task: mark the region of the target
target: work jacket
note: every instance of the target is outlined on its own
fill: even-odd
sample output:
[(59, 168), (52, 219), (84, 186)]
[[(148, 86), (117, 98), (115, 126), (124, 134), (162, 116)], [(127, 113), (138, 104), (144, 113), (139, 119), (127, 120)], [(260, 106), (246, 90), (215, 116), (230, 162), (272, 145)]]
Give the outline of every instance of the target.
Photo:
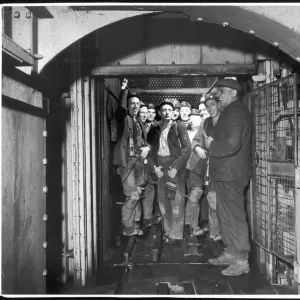
[[(167, 138), (170, 155), (175, 158), (171, 166), (172, 167), (178, 170), (186, 167), (186, 164), (190, 156), (191, 152), (191, 145), (189, 137), (186, 129), (186, 125), (177, 123), (172, 121), (171, 127), (170, 127)], [(153, 163), (158, 167), (158, 157), (159, 145), (161, 130), (161, 121), (153, 123), (147, 136), (147, 140), (151, 147), (151, 152)]]
[(221, 114), (215, 127), (215, 139), (211, 142), (209, 151), (210, 163), (210, 175), (212, 181), (232, 181), (244, 178), (250, 177), (251, 151), (251, 116), (249, 111), (244, 104), (240, 100), (236, 100), (227, 106)]
[[(119, 99), (119, 104), (115, 114), (115, 118), (118, 124), (118, 137), (116, 145), (114, 150), (113, 163), (123, 167), (127, 167), (128, 160), (129, 154), (129, 140), (130, 136), (134, 131), (134, 121), (132, 116), (128, 113), (127, 102), (127, 98), (128, 90), (126, 89), (121, 91)], [(142, 131), (143, 142), (137, 141), (135, 139), (135, 149), (138, 150), (142, 147), (149, 146), (147, 142), (147, 134), (145, 129), (138, 118), (136, 118), (136, 122), (140, 124)]]

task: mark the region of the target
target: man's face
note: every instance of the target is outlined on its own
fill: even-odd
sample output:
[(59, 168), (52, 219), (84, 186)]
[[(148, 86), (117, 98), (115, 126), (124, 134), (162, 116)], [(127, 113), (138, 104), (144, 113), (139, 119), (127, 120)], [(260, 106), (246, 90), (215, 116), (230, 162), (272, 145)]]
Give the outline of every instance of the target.
[(139, 111), (140, 105), (140, 101), (137, 97), (133, 97), (129, 99), (129, 114), (132, 116), (136, 117)]
[(179, 118), (179, 109), (177, 109), (175, 108), (172, 115), (172, 120), (175, 121)]
[(171, 120), (173, 114), (173, 110), (172, 106), (168, 105), (169, 104), (165, 104), (160, 108), (161, 118), (164, 120)]
[(144, 123), (145, 123), (148, 116), (148, 110), (146, 106), (144, 106), (140, 108), (139, 113), (140, 120)]
[(220, 112), (220, 103), (213, 99), (209, 99), (211, 100), (207, 100), (205, 104), (206, 108), (208, 112), (212, 118), (216, 117)]
[(189, 116), (191, 112), (191, 109), (188, 107), (181, 107), (180, 110), (180, 116), (182, 121), (185, 121), (189, 120)]
[(197, 129), (199, 127), (202, 120), (201, 116), (193, 115), (191, 116), (190, 117), (190, 125), (192, 129)]
[(149, 109), (148, 108), (148, 112), (147, 119), (152, 122), (153, 121), (154, 121), (156, 114), (156, 113), (155, 109), (151, 109), (153, 108)]
[(236, 91), (230, 88), (226, 87), (220, 87), (218, 88), (217, 97), (219, 97), (221, 111), (222, 111), (232, 102), (235, 95), (236, 95)]
[(202, 118), (206, 118), (209, 117), (209, 113), (207, 111), (206, 107), (202, 102), (199, 106), (199, 108), (200, 114)]

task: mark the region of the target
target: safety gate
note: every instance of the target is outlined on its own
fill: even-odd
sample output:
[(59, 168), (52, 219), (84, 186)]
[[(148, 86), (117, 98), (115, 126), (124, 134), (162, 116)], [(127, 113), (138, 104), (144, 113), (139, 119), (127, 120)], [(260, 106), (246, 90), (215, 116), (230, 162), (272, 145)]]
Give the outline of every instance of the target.
[(293, 264), (296, 259), (296, 230), (296, 203), (297, 185), (299, 185), (295, 179), (296, 172), (299, 165), (299, 119), (299, 87), (297, 74), (295, 74), (262, 86), (251, 92), (253, 137), (252, 162), (253, 169), (252, 176), (252, 237), (255, 242), (264, 249), (289, 263)]

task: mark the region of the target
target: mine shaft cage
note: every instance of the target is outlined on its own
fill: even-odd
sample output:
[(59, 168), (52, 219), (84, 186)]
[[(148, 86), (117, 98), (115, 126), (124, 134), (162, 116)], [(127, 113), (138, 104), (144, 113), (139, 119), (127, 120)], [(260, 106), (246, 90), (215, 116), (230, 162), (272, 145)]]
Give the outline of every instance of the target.
[(260, 247), (286, 262), (292, 264), (299, 261), (299, 214), (299, 164), (300, 160), (299, 155), (300, 139), (299, 128), (300, 113), (299, 98), (299, 78), (296, 73), (289, 76), (259, 87), (248, 94), (247, 98), (251, 101), (252, 121), (252, 199), (251, 216), (252, 238)]

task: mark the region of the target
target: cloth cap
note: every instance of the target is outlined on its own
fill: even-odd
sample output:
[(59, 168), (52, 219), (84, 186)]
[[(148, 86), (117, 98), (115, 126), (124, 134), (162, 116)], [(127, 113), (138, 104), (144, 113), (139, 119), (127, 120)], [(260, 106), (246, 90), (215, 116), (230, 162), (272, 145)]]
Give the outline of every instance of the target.
[(200, 113), (201, 112), (197, 109), (192, 109), (190, 115), (190, 116), (194, 116), (192, 115), (197, 116), (201, 116)]
[(148, 105), (148, 109), (155, 109), (155, 108), (154, 104), (150, 103)]
[(159, 105), (159, 110), (163, 105), (167, 104), (170, 105), (174, 110), (174, 106), (173, 103), (169, 100), (163, 100)]
[(241, 86), (236, 80), (232, 79), (222, 79), (218, 81), (217, 81), (215, 85), (217, 87), (227, 87), (238, 91), (239, 92), (243, 91)]
[(186, 101), (182, 101), (180, 104), (180, 107), (189, 107), (191, 110), (191, 105), (187, 102)]

